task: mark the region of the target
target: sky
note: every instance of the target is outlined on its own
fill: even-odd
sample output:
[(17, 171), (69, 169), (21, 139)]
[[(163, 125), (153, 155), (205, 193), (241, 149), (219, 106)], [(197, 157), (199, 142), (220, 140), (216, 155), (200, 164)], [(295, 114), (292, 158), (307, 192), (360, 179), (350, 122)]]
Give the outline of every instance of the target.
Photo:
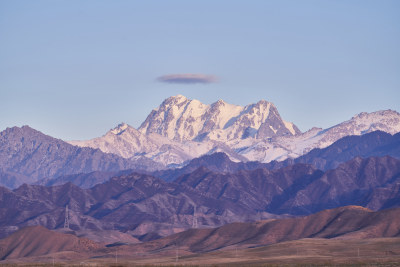
[(179, 94), (209, 104), (221, 99), (229, 103), (243, 106), (264, 99), (274, 103), (284, 120), (292, 121), (303, 131), (316, 127), (327, 128), (350, 118), (358, 113), (389, 109), (400, 111), (400, 1), (380, 0), (332, 0), (222, 1), (196, 1), (48, 0), (0, 0), (0, 130), (15, 126), (28, 125), (51, 136), (67, 140), (83, 140), (101, 136), (122, 121), (138, 128), (153, 108), (158, 107), (164, 99)]

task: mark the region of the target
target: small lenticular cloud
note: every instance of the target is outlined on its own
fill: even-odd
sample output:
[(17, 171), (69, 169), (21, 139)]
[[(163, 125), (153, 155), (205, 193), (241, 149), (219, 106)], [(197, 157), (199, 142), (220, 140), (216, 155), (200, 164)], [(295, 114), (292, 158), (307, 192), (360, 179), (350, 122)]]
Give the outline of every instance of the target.
[(195, 84), (200, 83), (205, 84), (217, 82), (217, 78), (216, 77), (212, 75), (198, 74), (172, 74), (168, 75), (165, 75), (157, 78), (158, 81), (168, 83), (189, 84)]

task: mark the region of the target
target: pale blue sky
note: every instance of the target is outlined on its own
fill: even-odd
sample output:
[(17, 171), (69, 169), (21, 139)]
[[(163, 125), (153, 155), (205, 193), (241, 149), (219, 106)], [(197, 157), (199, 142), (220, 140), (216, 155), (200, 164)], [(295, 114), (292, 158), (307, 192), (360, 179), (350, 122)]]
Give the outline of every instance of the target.
[[(102, 135), (122, 121), (138, 128), (150, 111), (171, 95), (181, 94), (209, 104), (221, 99), (234, 104), (245, 105), (263, 99), (274, 102), (283, 118), (293, 122), (304, 132), (313, 126), (328, 127), (347, 119), (360, 112), (387, 109), (400, 110), (400, 1), (375, 0), (344, 1), (231, 1), (111, 1), (89, 0), (41, 1), (0, 0), (0, 130), (14, 126), (29, 125), (43, 132), (62, 139), (88, 139)], [(220, 80), (216, 83), (202, 84), (181, 84), (163, 83), (156, 80), (161, 75), (191, 73), (214, 75)]]

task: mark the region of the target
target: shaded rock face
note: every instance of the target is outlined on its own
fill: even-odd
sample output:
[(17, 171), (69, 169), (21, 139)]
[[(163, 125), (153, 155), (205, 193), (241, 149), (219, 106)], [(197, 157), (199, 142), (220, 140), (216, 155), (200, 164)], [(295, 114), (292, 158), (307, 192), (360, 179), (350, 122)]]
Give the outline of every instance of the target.
[(82, 189), (70, 183), (59, 186), (46, 187), (37, 185), (24, 185), (13, 191), (0, 186), (0, 231), (4, 230), (3, 235), (11, 231), (6, 227), (13, 226), (20, 227), (39, 224), (51, 229), (63, 227), (65, 215), (65, 205), (69, 206), (71, 219), (70, 224), (72, 229), (77, 230), (84, 229), (119, 230), (139, 237), (151, 232), (163, 236), (179, 230), (190, 228), (193, 224), (195, 208), (198, 225), (212, 227), (228, 223), (261, 219), (276, 218), (278, 214), (301, 215), (310, 214), (324, 209), (348, 205), (360, 205), (375, 210), (399, 206), (400, 202), (400, 160), (389, 157), (380, 158), (357, 158), (342, 164), (338, 168), (324, 172), (309, 165), (297, 164), (277, 170), (260, 169), (250, 170), (241, 170), (235, 173), (217, 173), (202, 167), (169, 183), (149, 175), (135, 173), (112, 178), (108, 181), (89, 189)]
[[(108, 182), (87, 190), (82, 189), (70, 183), (59, 186), (47, 187), (35, 185), (24, 185), (13, 191), (0, 187), (0, 225), (12, 225), (20, 227), (39, 224), (51, 229), (63, 227), (65, 212), (65, 206), (69, 205), (70, 224), (72, 229), (76, 230), (85, 229), (97, 229), (129, 231), (138, 236), (151, 232), (157, 232), (164, 235), (175, 229), (184, 229), (192, 225), (194, 205), (198, 206), (199, 222), (205, 225), (220, 225), (237, 220), (242, 220), (249, 215), (255, 218), (256, 212), (247, 211), (245, 207), (221, 200), (217, 200), (203, 195), (199, 192), (188, 187), (166, 182), (148, 175), (132, 174), (132, 175), (113, 178)], [(227, 217), (227, 212), (233, 216)]]
[[(287, 199), (273, 208), (276, 213), (285, 212), (289, 212), (293, 214), (305, 214), (310, 213), (324, 209), (347, 205), (358, 205), (370, 208), (376, 210), (400, 205), (399, 192), (395, 193), (393, 191), (398, 185), (400, 178), (400, 169), (399, 160), (389, 157), (383, 157), (381, 158), (366, 158), (368, 159), (357, 158), (342, 164), (338, 168), (325, 172), (320, 178), (309, 183), (307, 187), (294, 193)], [(385, 195), (376, 193), (382, 190), (390, 191), (392, 193)]]
[(299, 129), (293, 123), (290, 130), (287, 126), (283, 121), (280, 116), (278, 111), (274, 105), (270, 109), (268, 116), (265, 122), (263, 122), (257, 132), (256, 137), (258, 139), (263, 139), (276, 136), (289, 136), (294, 135), (293, 130), (295, 134), (299, 134), (301, 133)]
[[(104, 153), (97, 149), (75, 147), (61, 140), (53, 138), (31, 128), (25, 125), (21, 128), (18, 127), (8, 128), (0, 133), (0, 180), (7, 186), (13, 188), (23, 183), (30, 183), (42, 178), (54, 178), (63, 175), (82, 173), (88, 173), (94, 171), (117, 171), (125, 169), (152, 169), (151, 160), (145, 162), (126, 159), (120, 157), (116, 155)], [(11, 178), (17, 176), (17, 180)]]
[(269, 168), (269, 165), (258, 162), (235, 162), (231, 161), (229, 157), (225, 153), (221, 152), (217, 152), (212, 154), (203, 156), (198, 158), (192, 159), (188, 164), (181, 168), (163, 170), (152, 172), (152, 176), (158, 177), (166, 181), (172, 181), (179, 177), (183, 175), (188, 174), (196, 170), (201, 167), (203, 167), (213, 172), (220, 173), (234, 173), (240, 170), (251, 170), (263, 168)]
[(316, 179), (323, 173), (308, 165), (295, 165), (276, 171), (272, 171), (265, 169), (259, 169), (251, 171), (240, 171), (234, 174), (223, 174), (210, 172), (203, 168), (199, 168), (196, 172), (178, 178), (175, 182), (188, 185), (217, 199), (229, 200), (235, 203), (240, 203), (244, 205), (249, 209), (261, 211), (266, 210), (273, 199), (282, 193), (282, 190), (288, 189), (295, 184), (300, 182), (305, 183), (310, 180)]
[[(395, 193), (395, 189), (400, 178), (400, 161), (390, 157), (358, 159), (357, 158), (342, 164), (338, 168), (324, 172), (316, 169), (309, 165), (297, 164), (273, 171), (266, 169), (261, 169), (250, 171), (242, 171), (232, 174), (226, 174), (214, 173), (201, 168), (194, 172), (180, 177), (175, 182), (184, 183), (219, 199), (228, 199), (242, 203), (253, 209), (265, 210), (270, 213), (277, 214), (289, 214), (298, 215), (309, 214), (324, 209), (348, 205), (361, 205), (376, 210), (387, 207), (400, 205), (399, 198), (399, 193)], [(392, 193), (384, 196), (382, 191), (388, 191)]]
[(61, 185), (70, 182), (80, 187), (80, 188), (87, 189), (99, 184), (103, 183), (109, 180), (110, 178), (128, 173), (135, 172), (132, 170), (123, 170), (125, 171), (114, 172), (96, 171), (88, 173), (72, 174), (70, 175), (60, 176), (56, 178), (49, 178), (41, 179), (33, 184), (39, 185), (50, 186)]
[(400, 159), (400, 133), (393, 135), (379, 130), (359, 136), (347, 136), (338, 140), (329, 146), (323, 149), (317, 148), (312, 150), (304, 155), (294, 159), (289, 159), (282, 161), (274, 161), (262, 165), (266, 168), (273, 169), (277, 169), (294, 164), (299, 163), (309, 164), (321, 170), (327, 170), (336, 168), (341, 164), (350, 160), (356, 157), (360, 157), (364, 158), (371, 157), (378, 157), (389, 156)]
[(400, 133), (393, 135), (380, 131), (377, 131), (359, 136), (348, 136), (341, 139), (324, 149), (314, 149), (305, 155), (295, 159), (293, 162), (298, 163), (304, 163), (311, 164), (320, 169), (325, 170), (335, 168), (340, 164), (356, 157), (380, 157), (388, 155), (396, 158), (400, 158)]

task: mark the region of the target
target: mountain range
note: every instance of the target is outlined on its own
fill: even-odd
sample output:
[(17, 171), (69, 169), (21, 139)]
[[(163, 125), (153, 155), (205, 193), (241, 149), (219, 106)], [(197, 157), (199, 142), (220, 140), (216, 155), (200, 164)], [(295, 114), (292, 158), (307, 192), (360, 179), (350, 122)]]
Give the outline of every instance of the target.
[[(209, 105), (178, 95), (167, 99), (151, 113), (138, 129), (122, 123), (102, 136), (88, 141), (65, 141), (51, 137), (27, 126), (8, 128), (0, 133), (0, 184), (14, 189), (24, 183), (32, 183), (45, 179), (51, 184), (53, 179), (66, 180), (61, 176), (95, 173), (97, 178), (104, 177), (103, 181), (124, 170), (134, 170), (148, 173), (168, 168), (184, 167), (193, 159), (219, 152), (225, 153), (232, 161), (239, 162), (254, 161), (271, 164), (267, 168), (287, 166), (295, 162), (309, 163), (323, 170), (336, 167), (340, 163), (357, 156), (379, 156), (390, 155), (398, 158), (398, 148), (388, 144), (381, 154), (367, 152), (375, 145), (369, 144), (364, 148), (351, 149), (351, 145), (358, 142), (356, 135), (361, 136), (379, 130), (387, 133), (386, 137), (371, 137), (377, 145), (389, 142), (390, 136), (400, 131), (400, 114), (390, 110), (358, 114), (350, 120), (324, 130), (316, 127), (302, 134), (296, 126), (283, 120), (273, 104), (264, 100), (243, 107), (228, 104), (221, 100)], [(344, 137), (348, 137), (354, 140), (344, 139), (340, 142), (348, 142), (348, 148), (341, 148), (340, 157), (335, 156), (338, 151), (323, 150)], [(170, 180), (178, 175), (169, 176), (165, 174), (159, 176)], [(94, 184), (86, 181), (86, 188)], [(318, 156), (317, 153), (325, 153), (325, 156)], [(336, 162), (331, 161), (333, 156), (337, 158)], [(105, 175), (97, 172), (110, 173)]]
[(100, 231), (116, 229), (140, 239), (142, 235), (153, 233), (157, 236), (163, 236), (192, 227), (195, 215), (200, 226), (205, 227), (213, 227), (232, 222), (241, 222), (289, 216), (306, 215), (326, 209), (349, 205), (357, 205), (376, 210), (400, 206), (400, 160), (385, 155), (385, 157), (355, 158), (340, 165), (335, 169), (324, 172), (310, 165), (300, 163), (275, 170), (262, 169), (242, 170), (235, 173), (226, 173), (212, 172), (203, 166), (192, 172), (181, 176), (173, 182), (166, 182), (151, 175), (135, 173), (114, 177), (102, 184), (97, 185), (89, 189), (83, 189), (70, 183), (57, 186), (23, 185), (13, 191), (0, 186), (0, 235), (7, 235), (12, 227), (21, 227), (40, 224), (52, 230), (63, 226), (65, 215), (65, 206), (68, 205), (70, 210), (70, 227), (75, 230), (96, 230)]
[[(17, 170), (11, 168), (6, 171), (3, 171), (0, 177), (0, 183), (10, 188), (16, 188), (24, 183), (31, 183), (48, 186), (55, 185), (60, 185), (67, 182), (71, 182), (83, 188), (91, 188), (97, 184), (102, 183), (108, 180), (112, 177), (130, 173), (136, 171), (149, 174), (167, 181), (173, 181), (182, 175), (190, 173), (203, 166), (214, 172), (225, 173), (223, 172), (234, 173), (240, 170), (253, 170), (258, 168), (277, 169), (297, 163), (306, 163), (324, 171), (335, 168), (340, 164), (356, 157), (381, 157), (387, 155), (400, 159), (400, 134), (391, 135), (387, 133), (379, 131), (377, 131), (359, 136), (350, 136), (342, 138), (325, 148), (321, 149), (314, 149), (308, 153), (298, 158), (281, 161), (274, 161), (267, 163), (263, 163), (255, 161), (237, 162), (232, 161), (224, 152), (218, 152), (211, 154), (206, 154), (198, 158), (192, 159), (184, 166), (180, 168), (160, 169), (156, 171), (154, 167), (158, 165), (150, 160), (143, 160), (141, 165), (129, 165), (118, 168), (102, 170), (90, 169), (90, 172), (82, 172), (82, 169), (74, 169), (69, 165), (69, 174), (63, 174), (63, 169), (56, 171), (62, 175), (48, 176), (39, 180), (27, 179), (25, 175), (19, 174)], [(35, 160), (31, 153), (19, 152), (24, 155), (25, 161), (34, 166)], [(49, 168), (54, 171), (57, 170), (57, 165), (50, 164), (41, 168), (45, 169)], [(45, 152), (41, 157), (48, 157), (49, 162), (51, 162), (52, 155)], [(42, 141), (42, 146), (51, 146), (51, 141), (50, 143)], [(13, 163), (17, 166), (21, 163), (18, 159)], [(117, 155), (104, 154), (117, 159)], [(64, 168), (64, 165), (60, 164), (58, 168)], [(120, 158), (121, 161), (130, 161), (126, 159)], [(63, 154), (60, 149), (58, 153)], [(99, 150), (97, 153), (102, 154)], [(50, 137), (47, 138), (52, 141)]]
[[(49, 256), (69, 259), (106, 258), (118, 249), (127, 259), (139, 250), (147, 255), (163, 255), (171, 258), (171, 249), (181, 249), (187, 257), (197, 258), (208, 253), (235, 248), (252, 255), (259, 255), (250, 248), (284, 242), (302, 243), (314, 250), (326, 245), (319, 238), (329, 239), (328, 247), (345, 246), (356, 240), (368, 238), (369, 246), (356, 241), (356, 245), (367, 247), (371, 251), (383, 244), (369, 238), (399, 237), (399, 226), (396, 220), (400, 205), (400, 113), (389, 110), (358, 114), (349, 120), (326, 129), (315, 128), (303, 133), (293, 123), (283, 120), (273, 103), (263, 100), (243, 107), (226, 103), (222, 99), (210, 105), (178, 95), (166, 99), (158, 108), (153, 110), (137, 130), (123, 122), (103, 136), (85, 141), (65, 141), (51, 137), (27, 126), (7, 128), (0, 133), (0, 239), (0, 261), (31, 257), (39, 261)], [(394, 242), (384, 239), (384, 247), (392, 247)], [(285, 252), (274, 246), (262, 250)], [(229, 258), (230, 252), (217, 252)], [(151, 258), (141, 259), (144, 265)], [(301, 241), (307, 237), (314, 241)], [(66, 217), (69, 226), (64, 228)]]
[(276, 160), (282, 161), (288, 158), (296, 158), (315, 148), (325, 148), (343, 137), (353, 135), (361, 135), (378, 130), (393, 134), (400, 132), (400, 115), (397, 111), (388, 110), (369, 113), (360, 113), (349, 120), (326, 129), (314, 128), (304, 133), (299, 130), (297, 126), (282, 119), (277, 109), (273, 103), (263, 100), (245, 107), (229, 104), (221, 100), (209, 105), (204, 104), (197, 100), (190, 100), (180, 94), (166, 99), (158, 108), (153, 110), (137, 130), (123, 122), (103, 136), (86, 141), (69, 141), (69, 143), (77, 146), (96, 148), (108, 153), (113, 153), (125, 158), (134, 158), (138, 156), (144, 156), (167, 166), (183, 165), (189, 160), (205, 154), (211, 154), (217, 152), (224, 152), (234, 161), (259, 161), (264, 163)]

